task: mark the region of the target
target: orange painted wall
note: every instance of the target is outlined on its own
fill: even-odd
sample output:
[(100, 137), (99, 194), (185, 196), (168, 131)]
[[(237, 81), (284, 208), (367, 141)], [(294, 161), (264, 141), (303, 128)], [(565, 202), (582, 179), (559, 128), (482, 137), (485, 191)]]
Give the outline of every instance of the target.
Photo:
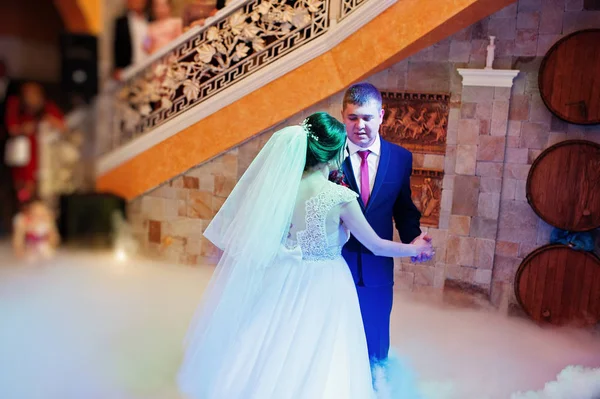
[(82, 33), (96, 35), (100, 34), (103, 25), (102, 12), (102, 0), (54, 0), (54, 4), (59, 11), (64, 22), (66, 30), (73, 33)]

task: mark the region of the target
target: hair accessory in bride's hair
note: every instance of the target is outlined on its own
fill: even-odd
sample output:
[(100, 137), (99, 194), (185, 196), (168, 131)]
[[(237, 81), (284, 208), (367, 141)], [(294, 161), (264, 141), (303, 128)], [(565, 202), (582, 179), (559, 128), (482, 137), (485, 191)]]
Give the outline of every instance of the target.
[(317, 136), (311, 131), (312, 125), (308, 122), (308, 118), (305, 118), (301, 124), (301, 125), (306, 132), (308, 137), (318, 142), (319, 141)]

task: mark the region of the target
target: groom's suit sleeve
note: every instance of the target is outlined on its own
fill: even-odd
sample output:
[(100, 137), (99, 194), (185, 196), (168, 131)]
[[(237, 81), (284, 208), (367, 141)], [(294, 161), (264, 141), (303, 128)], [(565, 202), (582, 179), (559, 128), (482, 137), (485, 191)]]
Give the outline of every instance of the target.
[(399, 194), (395, 202), (393, 210), (395, 224), (401, 240), (404, 243), (410, 243), (421, 234), (420, 223), (421, 214), (417, 207), (413, 203), (411, 196), (410, 178), (412, 171), (412, 154), (409, 152), (405, 158), (406, 162), (404, 169), (405, 175), (402, 180), (402, 186)]

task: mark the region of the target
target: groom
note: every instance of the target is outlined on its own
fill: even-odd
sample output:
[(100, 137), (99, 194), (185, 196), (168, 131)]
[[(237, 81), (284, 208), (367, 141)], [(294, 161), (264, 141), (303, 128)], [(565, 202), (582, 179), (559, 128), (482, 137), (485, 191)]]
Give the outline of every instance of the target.
[[(359, 194), (359, 202), (368, 222), (380, 237), (389, 240), (393, 239), (393, 230), (394, 224), (403, 243), (410, 243), (420, 235), (420, 212), (413, 203), (411, 197), (410, 178), (412, 170), (412, 155), (408, 150), (381, 139), (379, 129), (383, 121), (382, 96), (374, 86), (368, 83), (360, 83), (352, 86), (346, 91), (343, 101), (342, 116), (347, 132), (348, 139), (345, 158), (342, 167), (348, 186)], [(373, 363), (387, 358), (390, 344), (390, 316), (392, 308), (394, 275), (394, 258), (375, 256), (355, 238), (351, 237), (343, 249), (343, 255), (351, 270), (357, 289), (370, 358)], [(428, 260), (422, 257), (417, 261)]]

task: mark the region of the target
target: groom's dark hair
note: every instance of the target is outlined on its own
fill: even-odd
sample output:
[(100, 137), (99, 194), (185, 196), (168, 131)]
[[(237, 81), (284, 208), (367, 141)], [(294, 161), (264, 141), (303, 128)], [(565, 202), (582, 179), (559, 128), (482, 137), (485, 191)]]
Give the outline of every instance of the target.
[(365, 82), (361, 82), (353, 85), (348, 88), (345, 93), (343, 100), (343, 108), (350, 104), (362, 106), (367, 104), (372, 101), (375, 101), (380, 108), (382, 104), (382, 97), (380, 91), (376, 87), (369, 83)]

